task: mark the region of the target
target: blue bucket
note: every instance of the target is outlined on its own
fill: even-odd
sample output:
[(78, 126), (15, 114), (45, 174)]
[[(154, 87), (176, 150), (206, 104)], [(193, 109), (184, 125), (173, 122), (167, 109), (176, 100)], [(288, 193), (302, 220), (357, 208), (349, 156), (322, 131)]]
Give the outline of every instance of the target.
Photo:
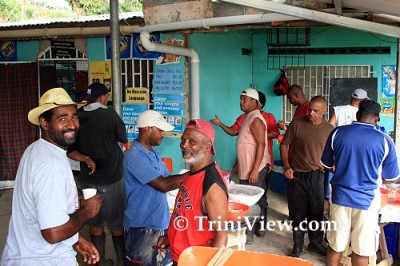
[(281, 160), (275, 160), (274, 162), (274, 166), (272, 170), (271, 177), (270, 186), (270, 190), (276, 193), (283, 194), (287, 195), (287, 183), (286, 178), (284, 175), (284, 171), (283, 164)]

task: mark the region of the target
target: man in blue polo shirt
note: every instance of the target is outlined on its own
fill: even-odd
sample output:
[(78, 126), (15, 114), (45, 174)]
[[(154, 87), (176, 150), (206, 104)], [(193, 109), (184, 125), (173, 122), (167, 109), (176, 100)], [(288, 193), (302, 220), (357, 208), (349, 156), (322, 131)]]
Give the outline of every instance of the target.
[(342, 254), (350, 241), (353, 253), (351, 259), (353, 265), (368, 265), (368, 257), (375, 254), (377, 249), (377, 239), (379, 234), (378, 213), (380, 206), (380, 187), (383, 179), (392, 180), (399, 178), (399, 169), (395, 147), (390, 137), (375, 128), (378, 121), (381, 108), (379, 104), (370, 100), (364, 100), (360, 102), (357, 114), (357, 122), (344, 126), (336, 128), (330, 135), (325, 146), (321, 161), (323, 165), (329, 169), (334, 169), (334, 174), (330, 182), (332, 187), (330, 214), (330, 220), (336, 222), (337, 230), (328, 231), (327, 236), (329, 244), (327, 258), (328, 266), (339, 265)]
[(172, 258), (170, 252), (165, 253), (156, 247), (159, 237), (165, 235), (169, 222), (169, 210), (166, 193), (171, 190), (177, 189), (183, 179), (184, 175), (171, 176), (155, 146), (160, 146), (166, 131), (171, 131), (174, 127), (166, 121), (160, 113), (152, 110), (143, 111), (138, 117), (137, 124), (139, 131), (138, 139), (133, 141), (132, 147), (126, 153), (123, 161), (123, 165), (125, 178), (126, 200), (126, 207), (124, 215), (125, 243), (127, 261), (125, 265), (141, 265), (145, 266), (158, 265), (168, 265), (172, 263)]

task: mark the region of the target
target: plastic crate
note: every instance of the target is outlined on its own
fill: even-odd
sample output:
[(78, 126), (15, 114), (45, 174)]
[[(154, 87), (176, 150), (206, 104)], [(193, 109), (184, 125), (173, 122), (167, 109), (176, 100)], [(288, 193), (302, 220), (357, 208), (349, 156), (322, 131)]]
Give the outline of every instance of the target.
[(393, 223), (386, 225), (384, 228), (385, 236), (387, 245), (388, 253), (392, 255), (393, 259), (395, 259), (398, 257), (398, 253), (399, 233), (399, 223)]

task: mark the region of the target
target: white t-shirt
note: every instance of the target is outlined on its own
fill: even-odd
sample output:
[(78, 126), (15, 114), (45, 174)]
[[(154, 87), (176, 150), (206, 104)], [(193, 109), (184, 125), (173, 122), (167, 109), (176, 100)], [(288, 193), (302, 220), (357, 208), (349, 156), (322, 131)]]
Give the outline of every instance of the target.
[(349, 105), (345, 105), (341, 106), (338, 106), (334, 107), (334, 109), (336, 120), (336, 126), (339, 126), (351, 124), (352, 122), (357, 120), (356, 118), (356, 114), (358, 110), (358, 107), (356, 107)]
[(25, 151), (20, 162), (16, 177), (13, 195), (12, 210), (9, 226), (9, 231), (0, 264), (4, 266), (9, 265), (76, 265), (76, 253), (72, 247), (78, 240), (78, 233), (63, 241), (53, 244), (48, 243), (41, 234), (41, 230), (63, 225), (70, 219), (69, 215), (75, 212), (79, 207), (78, 195), (70, 164), (66, 155), (66, 151), (40, 138), (30, 145)]

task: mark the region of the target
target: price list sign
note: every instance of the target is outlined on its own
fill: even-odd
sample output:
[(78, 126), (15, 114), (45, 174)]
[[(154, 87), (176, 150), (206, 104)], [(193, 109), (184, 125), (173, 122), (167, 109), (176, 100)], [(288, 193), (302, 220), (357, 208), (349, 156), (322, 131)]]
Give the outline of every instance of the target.
[(173, 131), (169, 132), (168, 136), (173, 136), (180, 137), (183, 131), (182, 121), (184, 116), (185, 104), (185, 96), (184, 92), (185, 88), (184, 83), (184, 70), (182, 65), (177, 64), (175, 65), (158, 65), (155, 67), (153, 84), (153, 100), (154, 110), (160, 112), (165, 117), (167, 121), (175, 127)]

